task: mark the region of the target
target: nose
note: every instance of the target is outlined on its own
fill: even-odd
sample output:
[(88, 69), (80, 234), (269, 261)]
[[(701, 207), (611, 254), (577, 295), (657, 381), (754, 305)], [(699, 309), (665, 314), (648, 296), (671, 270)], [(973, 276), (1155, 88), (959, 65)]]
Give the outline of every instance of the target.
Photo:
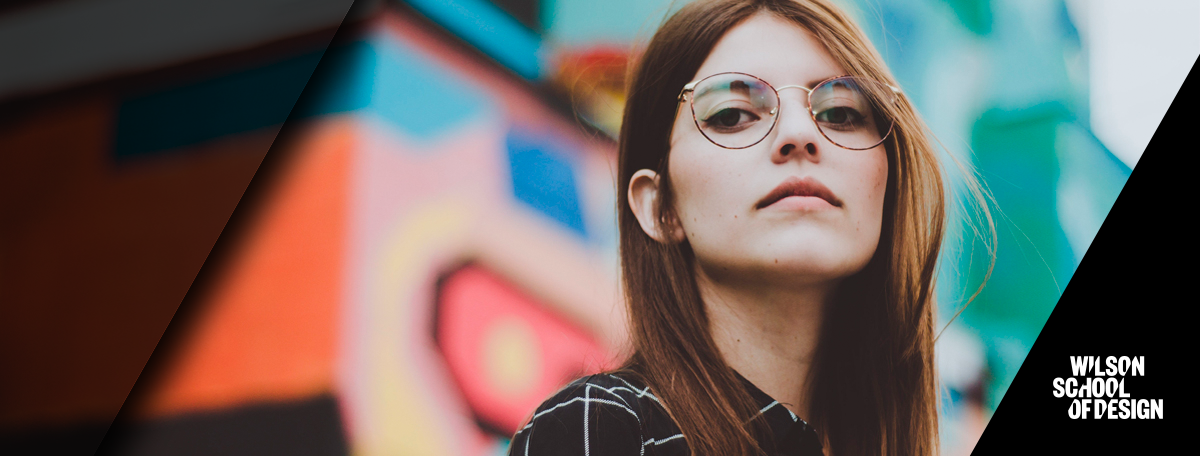
[(774, 163), (781, 164), (789, 160), (802, 159), (814, 162), (819, 162), (821, 156), (820, 152), (824, 147), (821, 134), (813, 120), (809, 112), (807, 92), (801, 88), (796, 87), (801, 90), (779, 90), (780, 104), (777, 122), (775, 126), (774, 136), (771, 146), (771, 158)]

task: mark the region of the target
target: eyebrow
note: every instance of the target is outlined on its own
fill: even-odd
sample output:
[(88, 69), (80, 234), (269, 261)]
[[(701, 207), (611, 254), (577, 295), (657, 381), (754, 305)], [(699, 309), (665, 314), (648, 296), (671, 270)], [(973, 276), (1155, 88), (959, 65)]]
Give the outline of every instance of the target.
[(807, 88), (812, 89), (818, 84), (824, 81), (834, 79), (838, 77), (845, 76), (845, 73), (836, 75), (824, 77), (809, 81), (806, 86)]
[[(809, 81), (805, 84), (803, 86), (809, 89), (814, 89), (816, 85), (824, 81), (825, 81), (848, 75), (848, 74), (843, 73), (824, 77), (817, 78)], [(771, 85), (777, 90), (782, 87), (787, 87), (790, 85), (785, 83), (784, 85), (777, 86)]]
[[(822, 82), (844, 76), (848, 76), (849, 75), (844, 73), (835, 75), (823, 77), (811, 80), (803, 86), (809, 89), (814, 89), (816, 85)], [(773, 88), (777, 90), (781, 87), (786, 87), (790, 86), (785, 84), (778, 87), (772, 86)], [(719, 73), (715, 73), (713, 74), (697, 80), (697, 81), (705, 79)], [(695, 93), (695, 96), (703, 95), (704, 91), (700, 93)], [(749, 73), (741, 73), (744, 74), (753, 74)], [(723, 72), (727, 74), (731, 72)], [(770, 84), (769, 80), (767, 84)]]

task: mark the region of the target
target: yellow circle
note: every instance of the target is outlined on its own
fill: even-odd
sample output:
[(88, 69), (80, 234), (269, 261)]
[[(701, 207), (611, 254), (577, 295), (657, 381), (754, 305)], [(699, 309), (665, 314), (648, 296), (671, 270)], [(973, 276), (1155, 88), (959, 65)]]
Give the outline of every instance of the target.
[(483, 350), (485, 369), (488, 381), (499, 393), (507, 395), (523, 395), (536, 386), (535, 381), (540, 377), (541, 371), (540, 351), (534, 329), (524, 321), (513, 317), (500, 319), (491, 325), (482, 339), (484, 344)]

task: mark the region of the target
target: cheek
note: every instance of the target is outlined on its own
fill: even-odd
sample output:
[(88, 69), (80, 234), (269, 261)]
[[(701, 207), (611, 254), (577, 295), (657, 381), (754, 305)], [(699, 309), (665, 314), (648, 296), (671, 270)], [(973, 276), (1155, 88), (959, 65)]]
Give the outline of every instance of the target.
[(736, 221), (733, 217), (738, 215), (736, 200), (733, 199), (737, 182), (737, 173), (730, 164), (721, 161), (719, 154), (704, 149), (702, 145), (690, 144), (691, 140), (681, 142), (672, 154), (669, 168), (672, 188), (675, 194), (675, 210), (689, 238), (695, 235), (710, 237), (729, 228), (726, 224)]
[(696, 221), (712, 210), (714, 205), (713, 196), (709, 194), (709, 190), (714, 187), (712, 183), (713, 178), (711, 169), (701, 160), (686, 153), (674, 152), (671, 158), (669, 169), (672, 187), (675, 195), (675, 208), (684, 226), (694, 230)]
[(876, 229), (866, 231), (876, 236), (882, 227), (883, 212), (886, 195), (889, 167), (886, 152), (882, 150), (860, 169), (869, 170), (863, 173), (861, 188), (863, 192), (864, 210), (861, 221), (869, 224)]
[(876, 171), (872, 175), (869, 183), (871, 198), (877, 205), (877, 211), (881, 217), (887, 186), (889, 170), (889, 164), (887, 158), (887, 151), (882, 151), (874, 162), (875, 166), (872, 168)]
[(870, 150), (868, 155), (859, 156), (854, 159), (839, 163), (839, 172), (845, 170), (845, 183), (847, 192), (845, 200), (853, 205), (848, 220), (852, 225), (847, 227), (854, 231), (845, 233), (856, 243), (866, 242), (869, 237), (873, 243), (877, 238), (882, 228), (883, 213), (886, 196), (889, 166), (885, 150)]

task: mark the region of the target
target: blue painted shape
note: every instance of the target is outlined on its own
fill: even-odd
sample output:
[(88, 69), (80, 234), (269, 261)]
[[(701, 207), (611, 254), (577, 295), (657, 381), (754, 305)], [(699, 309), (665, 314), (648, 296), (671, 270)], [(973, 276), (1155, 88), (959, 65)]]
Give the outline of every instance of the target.
[(259, 67), (241, 71), (202, 81), (126, 99), (119, 105), (113, 155), (118, 160), (158, 154), (171, 149), (227, 135), (245, 132), (284, 123), (321, 58), (322, 51), (315, 51)]
[(494, 438), (493, 445), (493, 455), (500, 456), (505, 456), (509, 454), (509, 448), (511, 444), (511, 440), (507, 438), (502, 437)]
[(583, 219), (576, 182), (574, 167), (564, 159), (565, 155), (560, 147), (546, 139), (511, 130), (506, 139), (514, 194), (516, 198), (564, 225), (571, 230), (586, 238), (587, 234)]
[(539, 79), (542, 75), (542, 41), (538, 35), (524, 26), (518, 21), (487, 0), (404, 0), (412, 7), (524, 78), (534, 80)]
[(1074, 46), (1082, 46), (1082, 42), (1077, 28), (1071, 18), (1065, 1), (1058, 2), (1056, 14), (1065, 38), (1067, 42)]
[(950, 6), (962, 24), (971, 31), (979, 35), (987, 35), (991, 32), (993, 23), (993, 16), (991, 0), (944, 0)]
[(385, 35), (380, 35), (368, 40), (358, 41), (330, 48), (327, 52), (318, 51), (262, 66), (125, 100), (119, 107), (114, 156), (119, 160), (160, 153), (215, 138), (282, 124), (294, 110), (296, 118), (302, 118), (349, 112), (371, 113), (417, 139), (428, 140), (452, 131), (475, 117), (489, 113), (490, 96), (459, 76)]
[(606, 0), (602, 1), (570, 0), (543, 0), (539, 2), (542, 9), (541, 21), (551, 41), (573, 47), (584, 46), (594, 43), (631, 43), (648, 40), (647, 32), (652, 31), (657, 24), (689, 2), (674, 0)]
[(379, 58), (373, 48), (366, 41), (358, 41), (330, 48), (319, 66), (313, 74), (312, 79), (296, 107), (297, 117), (309, 117), (354, 111), (368, 107), (371, 101), (371, 89), (374, 79), (374, 69)]
[(415, 52), (390, 41), (381, 41), (374, 46), (379, 57), (376, 69), (370, 111), (418, 136), (430, 137), (460, 126), (471, 118), (486, 113), (491, 95), (480, 90), (471, 83), (427, 60)]
[(314, 76), (313, 81), (297, 109), (301, 116), (308, 117), (356, 111), (372, 114), (416, 138), (426, 140), (445, 134), (471, 119), (488, 111), (490, 96), (467, 81), (383, 35), (368, 40), (355, 42), (333, 48)]

